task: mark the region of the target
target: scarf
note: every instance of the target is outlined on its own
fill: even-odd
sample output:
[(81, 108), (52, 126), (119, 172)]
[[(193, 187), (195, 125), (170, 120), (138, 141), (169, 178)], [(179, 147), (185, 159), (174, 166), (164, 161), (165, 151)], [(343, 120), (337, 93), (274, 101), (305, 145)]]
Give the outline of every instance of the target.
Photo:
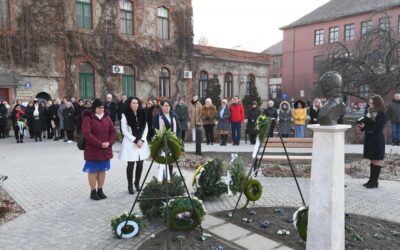
[(136, 114), (133, 112), (131, 108), (126, 108), (124, 112), (124, 114), (127, 120), (128, 125), (131, 127), (132, 134), (135, 138), (136, 136), (136, 141), (141, 140), (144, 131), (146, 126), (146, 114), (144, 110), (140, 108), (137, 110)]

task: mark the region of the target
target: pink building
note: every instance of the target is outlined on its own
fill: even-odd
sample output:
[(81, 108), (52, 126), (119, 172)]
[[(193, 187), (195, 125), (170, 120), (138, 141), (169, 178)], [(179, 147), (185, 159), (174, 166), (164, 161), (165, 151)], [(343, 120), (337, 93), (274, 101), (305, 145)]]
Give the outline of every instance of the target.
[(350, 48), (360, 36), (373, 27), (378, 25), (384, 29), (392, 29), (399, 33), (400, 31), (400, 0), (332, 0), (296, 21), (282, 28), (283, 32), (283, 41), (282, 56), (283, 60), (282, 73), (282, 93), (287, 93), (289, 97), (302, 98), (313, 98), (313, 94), (314, 86), (318, 80), (319, 76), (315, 69), (318, 61), (326, 56), (328, 46), (339, 41)]

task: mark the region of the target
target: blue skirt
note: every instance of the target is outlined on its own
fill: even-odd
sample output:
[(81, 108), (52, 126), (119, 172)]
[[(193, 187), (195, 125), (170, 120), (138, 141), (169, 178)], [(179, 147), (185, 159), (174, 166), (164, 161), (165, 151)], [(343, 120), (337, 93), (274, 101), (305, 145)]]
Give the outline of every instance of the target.
[(90, 173), (94, 173), (102, 171), (108, 171), (110, 168), (110, 160), (107, 160), (103, 161), (86, 161), (83, 170), (83, 172)]

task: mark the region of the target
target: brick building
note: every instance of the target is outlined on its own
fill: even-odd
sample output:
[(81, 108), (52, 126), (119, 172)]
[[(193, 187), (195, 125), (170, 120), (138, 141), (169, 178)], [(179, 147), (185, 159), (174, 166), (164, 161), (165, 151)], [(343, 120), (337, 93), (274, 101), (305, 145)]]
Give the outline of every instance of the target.
[(281, 41), (280, 41), (262, 52), (263, 53), (270, 55), (270, 61), (271, 65), (270, 66), (268, 82), (269, 88), (269, 99), (287, 99), (287, 97), (286, 96), (282, 96), (282, 69), (283, 65), (282, 52), (282, 46), (283, 42)]
[(319, 75), (315, 70), (319, 60), (326, 55), (327, 48), (333, 43), (340, 42), (350, 47), (359, 38), (370, 29), (375, 26), (379, 26), (382, 29), (392, 29), (399, 33), (400, 31), (400, 0), (386, 0), (382, 1), (370, 0), (332, 0), (296, 21), (282, 28), (283, 32), (283, 44), (282, 91), (290, 96), (308, 98), (313, 97), (313, 90)]
[[(206, 56), (200, 56), (199, 51), (208, 48), (193, 47), (192, 6), (191, 0), (159, 0), (154, 1), (140, 0), (136, 1), (128, 0), (111, 1), (105, 0), (70, 0), (66, 1), (52, 0), (37, 1), (31, 0), (2, 0), (0, 4), (0, 98), (13, 102), (17, 99), (27, 100), (35, 97), (45, 99), (67, 96), (85, 99), (97, 97), (103, 98), (107, 92), (117, 97), (124, 93), (145, 98), (167, 97), (175, 99), (179, 96), (189, 96), (200, 93), (199, 82), (204, 81), (202, 72), (207, 72), (208, 77), (215, 74), (222, 78), (230, 71), (232, 78), (232, 94), (242, 94), (240, 75), (253, 77), (258, 87), (267, 87), (267, 63), (254, 58), (267, 58), (262, 54), (234, 51), (216, 60)], [(227, 50), (214, 48), (214, 52)]]

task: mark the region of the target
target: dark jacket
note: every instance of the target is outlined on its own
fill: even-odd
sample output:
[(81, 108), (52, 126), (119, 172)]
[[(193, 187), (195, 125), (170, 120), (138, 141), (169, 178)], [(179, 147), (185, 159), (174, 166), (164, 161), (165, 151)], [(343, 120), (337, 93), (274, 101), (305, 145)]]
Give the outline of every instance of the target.
[(111, 119), (113, 123), (115, 123), (117, 114), (117, 104), (114, 102), (113, 101), (109, 102), (106, 101), (104, 104), (105, 105), (105, 109), (108, 110), (109, 114), (109, 116)]
[(4, 126), (4, 128), (7, 124), (7, 117), (8, 111), (5, 105), (3, 104), (1, 104), (0, 107), (0, 126)]
[(230, 118), (230, 109), (228, 105), (226, 105), (226, 107), (222, 115), (221, 116), (222, 105), (219, 109), (217, 113), (217, 118), (218, 122), (217, 126), (217, 130), (229, 130), (231, 129)]
[(59, 126), (59, 120), (58, 113), (59, 105), (57, 104), (53, 104), (49, 107), (50, 111), (51, 119), (55, 124), (58, 128)]
[(318, 124), (318, 117), (319, 111), (320, 109), (315, 110), (314, 107), (310, 107), (310, 109), (309, 113), (310, 119), (309, 124)]
[(65, 108), (67, 107), (65, 107), (62, 112), (64, 124), (64, 129), (67, 131), (73, 131), (74, 129), (74, 125), (75, 121), (74, 119), (75, 115), (75, 111), (73, 107)]
[(261, 111), (257, 108), (258, 107), (254, 108), (253, 107), (248, 110), (247, 119), (248, 119), (247, 124), (247, 132), (250, 134), (257, 134), (256, 123), (258, 117), (261, 113)]
[(385, 155), (385, 139), (383, 131), (387, 120), (387, 115), (383, 112), (378, 112), (375, 119), (371, 122), (364, 122), (365, 125), (363, 129), (365, 133), (364, 148), (364, 158), (372, 160), (383, 160)]
[[(159, 114), (154, 117), (153, 122), (153, 128), (159, 130), (163, 128), (160, 128), (160, 119), (164, 121), (165, 126), (167, 129), (171, 129), (176, 134), (178, 138), (180, 138), (181, 132), (179, 124), (177, 121), (177, 119), (173, 112), (170, 112), (170, 116), (172, 121), (172, 124), (167, 122), (167, 120), (162, 111)], [(176, 127), (176, 129), (173, 128)], [(175, 126), (173, 125), (176, 124)]]
[(118, 120), (121, 120), (122, 119), (122, 115), (124, 112), (125, 108), (127, 104), (126, 100), (125, 102), (119, 101), (117, 106), (118, 110)]
[(387, 112), (388, 119), (392, 122), (400, 123), (400, 101), (392, 100), (392, 102), (388, 105)]
[(188, 107), (185, 103), (184, 105), (177, 104), (175, 107), (174, 112), (176, 116), (180, 126), (181, 130), (187, 131), (186, 130), (188, 129), (189, 115), (188, 111)]
[[(112, 146), (115, 142), (116, 133), (111, 119), (109, 116), (107, 110), (101, 120), (91, 110), (87, 110), (83, 112), (82, 132), (86, 142), (84, 150), (84, 159), (92, 161), (103, 161), (111, 159), (113, 156), (112, 150)], [(103, 142), (109, 142), (110, 146), (107, 148), (102, 148), (101, 146)]]
[(38, 109), (39, 113), (36, 116), (34, 112), (32, 113), (33, 117), (33, 132), (39, 133), (42, 132), (45, 126), (45, 116), (44, 109), (41, 107), (39, 107)]
[(276, 109), (272, 107), (272, 108), (269, 107), (265, 109), (263, 113), (264, 114), (268, 117), (270, 118), (274, 118), (277, 119), (278, 115), (278, 113)]

